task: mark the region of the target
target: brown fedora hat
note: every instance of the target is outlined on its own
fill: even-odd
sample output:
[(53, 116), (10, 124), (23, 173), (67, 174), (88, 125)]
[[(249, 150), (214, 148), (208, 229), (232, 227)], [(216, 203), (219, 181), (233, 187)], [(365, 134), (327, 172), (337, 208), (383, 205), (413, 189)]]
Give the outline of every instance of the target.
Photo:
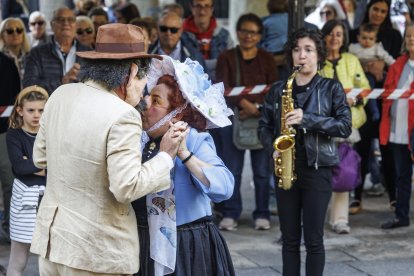
[(128, 24), (113, 23), (104, 25), (98, 28), (95, 47), (95, 51), (87, 51), (75, 52), (79, 57), (89, 59), (119, 59), (142, 58), (155, 58), (162, 59), (161, 55), (147, 54), (144, 50), (144, 36), (141, 28), (134, 25)]

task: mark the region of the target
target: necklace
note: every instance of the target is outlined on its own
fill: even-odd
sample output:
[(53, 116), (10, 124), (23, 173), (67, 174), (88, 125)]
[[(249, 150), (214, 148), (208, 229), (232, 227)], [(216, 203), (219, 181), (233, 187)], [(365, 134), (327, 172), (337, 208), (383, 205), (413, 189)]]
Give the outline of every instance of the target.
[(36, 134), (34, 135), (26, 131), (22, 128), (20, 129), (28, 136), (34, 138), (36, 138)]

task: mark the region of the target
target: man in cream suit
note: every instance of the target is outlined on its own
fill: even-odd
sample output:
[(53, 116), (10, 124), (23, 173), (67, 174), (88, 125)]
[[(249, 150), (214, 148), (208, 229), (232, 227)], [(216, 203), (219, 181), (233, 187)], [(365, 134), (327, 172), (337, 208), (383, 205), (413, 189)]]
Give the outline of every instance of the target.
[(45, 108), (41, 121), (41, 126), (34, 145), (34, 163), (40, 168), (47, 168), (47, 186), (39, 210), (32, 242), (31, 251), (40, 255), (39, 262), (40, 275), (125, 275), (137, 272), (139, 268), (139, 249), (136, 219), (130, 202), (147, 194), (167, 189), (170, 185), (170, 171), (180, 142), (187, 132), (185, 123), (181, 122), (174, 124), (163, 138), (160, 153), (154, 158), (142, 165), (140, 143), (142, 128), (140, 115), (135, 108), (140, 100), (142, 91), (146, 83), (145, 75), (151, 58), (162, 58), (157, 55), (149, 55), (144, 52), (144, 38), (141, 29), (133, 25), (121, 24), (110, 24), (99, 27), (95, 51), (76, 53), (82, 58), (82, 65), (78, 76), (81, 82), (60, 86), (51, 96)]

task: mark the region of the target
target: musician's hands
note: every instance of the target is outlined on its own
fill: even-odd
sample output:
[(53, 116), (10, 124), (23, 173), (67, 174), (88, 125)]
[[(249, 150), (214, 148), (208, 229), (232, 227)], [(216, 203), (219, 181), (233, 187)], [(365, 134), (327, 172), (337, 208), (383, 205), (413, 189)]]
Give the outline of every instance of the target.
[(275, 150), (272, 155), (274, 161), (275, 160), (277, 159), (277, 158), (280, 154), (280, 152), (276, 150)]
[(261, 113), (260, 112), (257, 108), (255, 103), (250, 102), (250, 101), (243, 98), (243, 99), (240, 100), (239, 105), (240, 108), (239, 113), (239, 119), (242, 121), (252, 117), (259, 117)]
[(286, 122), (285, 122), (287, 126), (299, 125), (302, 123), (303, 117), (303, 110), (300, 108), (298, 108), (286, 114)]

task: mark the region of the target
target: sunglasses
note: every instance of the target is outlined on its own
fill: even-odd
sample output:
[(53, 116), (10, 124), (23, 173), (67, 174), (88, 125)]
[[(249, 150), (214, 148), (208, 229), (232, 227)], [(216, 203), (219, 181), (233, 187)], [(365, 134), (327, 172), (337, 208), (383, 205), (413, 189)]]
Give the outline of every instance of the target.
[(36, 22), (31, 22), (30, 25), (33, 26), (37, 25), (42, 26), (43, 26), (45, 22), (43, 21), (34, 21)]
[(172, 34), (176, 34), (179, 30), (180, 28), (173, 27), (169, 27), (161, 25), (160, 27), (159, 25), (159, 30), (162, 32), (167, 32), (169, 30)]
[(10, 28), (5, 30), (8, 35), (11, 35), (15, 33), (19, 34), (23, 33), (24, 29), (22, 28), (16, 28), (14, 29)]
[(85, 29), (77, 29), (76, 34), (79, 35), (83, 35), (84, 33), (87, 34), (91, 34), (93, 33), (93, 29), (91, 28), (87, 28)]

